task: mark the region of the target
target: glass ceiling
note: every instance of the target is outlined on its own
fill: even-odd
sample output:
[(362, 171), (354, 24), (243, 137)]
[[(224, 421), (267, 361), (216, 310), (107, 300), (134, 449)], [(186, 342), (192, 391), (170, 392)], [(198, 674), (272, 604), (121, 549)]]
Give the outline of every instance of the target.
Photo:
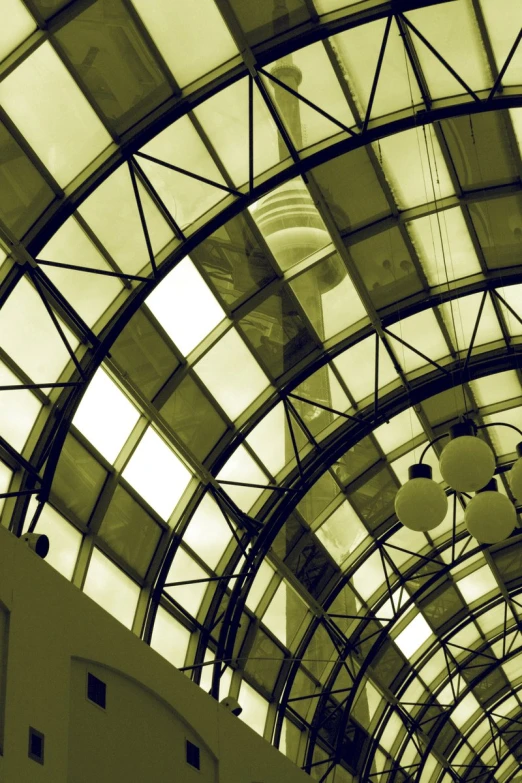
[[(396, 1), (283, 0), (261, 3), (218, 0), (3, 0), (0, 43), (0, 522), (18, 534), (29, 528), (50, 535), (50, 564), (216, 698), (234, 694), (243, 706), (242, 718), (318, 780), (437, 783), (515, 780), (522, 760), (521, 658), (522, 557), (517, 528), (507, 543), (478, 547), (462, 524), (466, 498), (451, 493), (446, 522), (429, 534), (407, 532), (393, 514), (394, 497), (425, 444), (465, 414), (479, 423), (508, 422), (522, 428), (522, 158), (522, 5), (515, 0)], [(510, 493), (505, 473), (515, 456), (516, 437), (506, 428), (481, 430), (496, 453), (501, 492)], [(437, 446), (427, 455), (438, 481)]]

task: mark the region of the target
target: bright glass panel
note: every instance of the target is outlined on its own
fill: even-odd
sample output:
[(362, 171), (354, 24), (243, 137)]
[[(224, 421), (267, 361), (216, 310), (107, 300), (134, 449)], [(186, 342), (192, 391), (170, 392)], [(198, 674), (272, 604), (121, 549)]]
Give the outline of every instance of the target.
[(243, 709), (240, 719), (262, 736), (264, 731), (268, 709), (268, 702), (255, 690), (247, 682), (242, 681), (238, 699)]
[[(56, 381), (70, 358), (66, 348), (47, 311), (38, 293), (25, 277), (20, 280), (0, 311), (0, 345), (33, 381), (43, 383)], [(78, 341), (65, 325), (60, 323), (72, 349), (76, 348)]]
[(246, 441), (269, 471), (272, 476), (276, 476), (290, 458), (288, 438), (286, 416), (282, 401), (268, 413), (247, 437)]
[[(344, 65), (360, 111), (363, 117), (366, 113), (386, 24), (386, 19), (381, 19), (371, 23), (357, 26), (333, 37), (333, 42), (339, 58)], [(384, 115), (412, 105), (421, 102), (421, 94), (410, 64), (405, 54), (402, 40), (397, 26), (394, 21), (391, 26), (371, 113), (372, 117)]]
[(500, 305), (505, 318), (509, 334), (512, 336), (522, 336), (522, 323), (515, 317), (514, 313), (519, 315), (522, 311), (522, 285), (519, 284), (506, 287), (499, 288), (499, 293), (506, 302), (512, 308), (513, 312), (507, 309), (504, 304)]
[(435, 215), (429, 215), (410, 222), (407, 225), (420, 257), (421, 263), (431, 286), (435, 286), (481, 272), (479, 263), (460, 207), (442, 211)]
[(94, 375), (85, 392), (72, 422), (77, 428), (108, 461), (113, 463), (127, 439), (139, 418), (139, 412), (120, 389), (116, 385), (101, 367)]
[(267, 588), (274, 574), (274, 569), (264, 560), (263, 560), (258, 571), (257, 572), (250, 589), (245, 602), (247, 606), (251, 611), (255, 612), (261, 600), (265, 594)]
[(268, 387), (268, 380), (235, 329), (230, 329), (195, 366), (195, 371), (214, 396), (225, 412), (233, 421)]
[[(0, 494), (7, 492), (13, 475), (11, 470), (0, 460)], [(6, 501), (2, 498), (0, 498), (0, 516), (4, 505)], [(1, 435), (1, 429), (0, 432)]]
[(62, 188), (67, 185), (111, 143), (109, 135), (49, 42), (45, 42), (0, 83), (0, 100), (3, 107)]
[(511, 399), (522, 396), (522, 387), (516, 372), (513, 370), (487, 376), (470, 382), (471, 387), (476, 400), (480, 407), (491, 405), (498, 402)]
[[(419, 461), (422, 452), (428, 443), (424, 442), (417, 446), (417, 447), (391, 463), (391, 465), (401, 484), (404, 484), (408, 479), (408, 471), (409, 467)], [(443, 480), (440, 472), (439, 461), (436, 452), (430, 447), (423, 458), (423, 462), (432, 468), (432, 479), (440, 484)]]
[[(440, 310), (453, 343), (461, 351), (467, 351), (469, 346), (480, 307), (482, 296), (481, 292), (441, 304)], [(498, 320), (489, 295), (488, 294), (483, 308), (473, 346), (478, 346), (502, 339), (502, 334)]]
[[(517, 33), (522, 27), (522, 7), (519, 3), (512, 0), (481, 0), (480, 4), (486, 23), (498, 70), (500, 71), (514, 43)], [(522, 51), (520, 43), (502, 81), (502, 85), (522, 85)]]
[(36, 23), (24, 5), (20, 0), (2, 0), (1, 7), (1, 13), (4, 22), (0, 29), (0, 61), (6, 57), (26, 38), (36, 29)]
[[(432, 309), (427, 309), (408, 317), (389, 327), (388, 331), (405, 341), (429, 359), (437, 361), (448, 355), (449, 350), (434, 313)], [(392, 339), (391, 343), (395, 354), (402, 368), (407, 374), (428, 364), (424, 358), (400, 342)]]
[(453, 710), (450, 716), (457, 726), (463, 727), (468, 721), (478, 710), (483, 710), (476, 698), (472, 693), (468, 693)]
[[(30, 391), (16, 389), (11, 391), (0, 391), (0, 435), (14, 448), (21, 452), (33, 427), (42, 406), (36, 397)], [(20, 380), (0, 361), (0, 386), (20, 385)]]
[(232, 537), (232, 532), (226, 521), (223, 513), (210, 495), (206, 494), (198, 506), (183, 536), (183, 540), (206, 564), (210, 569), (215, 569)]
[[(478, 27), (471, 3), (458, 2), (439, 5), (408, 12), (407, 16), (422, 34), (467, 84), (473, 90), (485, 89), (492, 81)], [(413, 32), (412, 37), (432, 98), (439, 98), (444, 96), (465, 93), (464, 89), (446, 67), (441, 64)]]
[(374, 432), (375, 437), (385, 454), (388, 454), (408, 441), (413, 439), (423, 432), (422, 426), (416, 413), (410, 408), (390, 419), (389, 423), (385, 423), (379, 426)]
[[(239, 186), (248, 180), (249, 172), (249, 157), (248, 82), (245, 78), (238, 81), (207, 100), (195, 109), (195, 113), (215, 150), (223, 162), (234, 184)], [(254, 86), (254, 173), (255, 177), (278, 163), (280, 159), (277, 129), (267, 107), (256, 86)]]
[(184, 665), (187, 650), (190, 639), (190, 631), (182, 625), (164, 609), (160, 606), (158, 607), (153, 629), (151, 641), (151, 647), (176, 667), (180, 667)]
[(498, 584), (494, 577), (492, 572), (488, 565), (485, 565), (468, 575), (458, 581), (458, 587), (466, 601), (469, 605), (493, 591), (499, 591)]
[(430, 627), (422, 614), (417, 614), (411, 621), (398, 635), (394, 640), (396, 644), (407, 659), (413, 656), (417, 651), (433, 634)]
[(85, 593), (128, 628), (131, 628), (137, 606), (140, 590), (139, 586), (97, 549), (93, 550), (83, 589)]
[(172, 270), (147, 298), (146, 303), (166, 331), (185, 356), (204, 339), (225, 317), (224, 312), (190, 259), (186, 257)]
[(347, 328), (355, 324), (360, 320), (367, 317), (367, 312), (350, 278), (347, 274), (338, 285), (322, 294), (321, 299), (324, 333), (325, 341)]
[[(190, 6), (183, 0), (163, 0), (151, 3), (150, 0), (131, 0), (142, 18), (159, 50), (173, 74), (178, 84), (182, 88), (238, 54), (237, 48), (213, 0), (191, 0)], [(177, 42), (173, 46), (173, 37)]]
[(348, 502), (344, 501), (339, 507), (321, 526), (316, 532), (316, 535), (339, 566), (343, 563), (350, 554), (355, 551), (364, 540), (368, 538), (367, 531)]
[[(179, 546), (166, 579), (166, 583), (173, 583), (204, 579), (209, 575)], [(188, 612), (194, 617), (196, 617), (202, 602), (208, 583), (204, 582), (175, 586), (165, 588), (165, 592), (177, 601)]]
[[(360, 341), (337, 357), (334, 362), (355, 401), (359, 402), (374, 392), (375, 386), (375, 350), (376, 340), (373, 336)], [(399, 379), (389, 355), (381, 342), (379, 348), (379, 367), (378, 388), (382, 389), (390, 383)]]
[(431, 125), (425, 127), (411, 129), (380, 140), (377, 154), (382, 156), (382, 163), (385, 174), (400, 208), (408, 208), (440, 199), (455, 194), (439, 143)]
[[(92, 326), (121, 291), (123, 287), (121, 281), (116, 278), (82, 271), (44, 266), (43, 270), (88, 325)], [(113, 271), (75, 219), (71, 217), (60, 228), (39, 254), (40, 259), (71, 265), (87, 267), (93, 270)]]
[(385, 576), (380, 553), (376, 550), (355, 572), (352, 578), (353, 584), (360, 596), (366, 601), (385, 583)]
[[(515, 452), (518, 442), (520, 442), (520, 435), (515, 431), (507, 427), (498, 426), (489, 428), (488, 432), (495, 450), (498, 455), (507, 455)], [(484, 422), (488, 424), (503, 422), (522, 429), (522, 407), (519, 406), (493, 414), (484, 417)]]
[[(216, 477), (218, 481), (229, 481), (266, 486), (269, 482), (266, 476), (243, 446), (239, 446), (225, 464)], [(263, 488), (247, 486), (236, 486), (229, 484), (223, 484), (223, 488), (242, 511), (248, 512), (263, 491)]]
[(191, 474), (174, 453), (153, 429), (149, 427), (140, 441), (125, 468), (122, 475), (164, 520), (168, 520), (186, 488), (191, 478)]
[[(139, 161), (140, 165), (169, 212), (180, 227), (184, 229), (225, 197), (225, 191), (189, 176), (140, 157)], [(163, 131), (142, 148), (142, 152), (153, 157), (225, 186), (223, 178), (191, 121), (188, 117), (182, 117)]]
[(36, 533), (48, 535), (50, 545), (46, 561), (67, 579), (72, 579), (82, 539), (80, 531), (70, 524), (57, 512), (49, 504), (45, 504), (37, 522)]
[[(92, 194), (79, 208), (80, 213), (122, 271), (128, 274), (137, 274), (150, 263), (144, 234), (128, 168), (123, 164), (100, 184)], [(173, 231), (153, 202), (150, 196), (138, 180), (138, 189), (153, 253), (157, 255), (173, 238)]]

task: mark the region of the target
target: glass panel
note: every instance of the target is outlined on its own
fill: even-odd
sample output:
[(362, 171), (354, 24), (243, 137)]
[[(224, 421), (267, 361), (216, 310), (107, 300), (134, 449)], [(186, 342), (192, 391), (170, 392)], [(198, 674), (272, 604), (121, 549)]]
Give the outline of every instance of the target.
[(522, 387), (516, 371), (512, 370), (507, 372), (493, 374), (473, 381), (471, 381), (471, 387), (476, 400), (481, 407), (491, 405), (497, 402), (511, 399), (522, 396)]
[(56, 12), (66, 5), (70, 0), (32, 0), (33, 4), (42, 15), (46, 19), (52, 16)]
[[(43, 266), (42, 269), (67, 300), (76, 310), (89, 326), (93, 326), (109, 305), (123, 289), (123, 285), (117, 278), (81, 271)], [(79, 225), (73, 216), (60, 228), (38, 255), (43, 260), (67, 264), (71, 266), (83, 266), (94, 270), (113, 271), (109, 265)]]
[(398, 204), (401, 209), (409, 208), (446, 197), (455, 193), (440, 146), (432, 126), (428, 125), (421, 128), (415, 128), (381, 139), (377, 151), (386, 175)]
[(126, 575), (96, 548), (93, 551), (83, 589), (85, 593), (128, 628), (131, 628), (140, 592), (139, 586)]
[(278, 587), (264, 614), (262, 619), (267, 628), (286, 646), (290, 649), (308, 609), (305, 603), (291, 587), (283, 580)]
[(408, 441), (412, 440), (423, 432), (422, 426), (415, 412), (409, 408), (391, 419), (390, 421), (379, 426), (374, 432), (375, 437), (385, 454), (388, 454), (396, 449)]
[[(354, 119), (342, 90), (323, 45), (319, 42), (305, 47), (277, 61), (266, 70), (281, 82), (306, 98), (310, 102), (348, 127), (354, 125)], [(313, 108), (291, 95), (285, 88), (267, 78), (263, 79), (296, 149), (300, 150), (341, 132), (340, 128)]]
[[(12, 471), (0, 460), (0, 494), (7, 492), (13, 475)], [(0, 497), (0, 516), (5, 503), (4, 499)]]
[(506, 128), (507, 113), (500, 111), (470, 115), (442, 121), (441, 125), (462, 189), (468, 190), (492, 186), (505, 182), (513, 181), (516, 176), (516, 162)]
[[(494, 447), (498, 455), (505, 455), (515, 453), (517, 444), (521, 441), (520, 436), (516, 431), (506, 427), (490, 427), (488, 432)], [(522, 430), (522, 407), (521, 406), (487, 416), (484, 416), (484, 422), (489, 424), (500, 422), (511, 424)]]
[[(444, 321), (454, 345), (456, 345), (458, 350), (465, 351), (469, 347), (473, 331), (479, 311), (483, 294), (477, 293), (442, 304), (440, 308)], [(473, 346), (479, 346), (494, 341), (503, 339), (497, 316), (489, 296), (487, 296), (483, 308)]]
[[(500, 71), (514, 43), (517, 32), (522, 26), (522, 8), (518, 3), (514, 3), (510, 0), (497, 0), (493, 3), (481, 0), (480, 4), (486, 23), (498, 70)], [(502, 81), (502, 85), (522, 85), (522, 50), (519, 45)]]
[(245, 671), (255, 682), (259, 686), (266, 692), (272, 693), (283, 661), (283, 651), (269, 636), (260, 629), (257, 632), (246, 662)]
[[(21, 452), (33, 427), (42, 406), (33, 393), (27, 390), (14, 389), (10, 391), (0, 391), (0, 436), (6, 440), (11, 446)], [(0, 361), (0, 386), (20, 385), (20, 380)]]
[(263, 735), (268, 709), (268, 702), (256, 691), (244, 681), (241, 684), (239, 696), (239, 701), (243, 709), (242, 714), (238, 717), (255, 731), (262, 736)]
[(274, 570), (264, 559), (260, 565), (247, 596), (246, 601), (247, 606), (251, 611), (255, 612), (260, 602), (264, 596), (267, 588), (271, 581), (274, 574)]
[(232, 306), (276, 277), (275, 273), (265, 252), (260, 246), (251, 229), (247, 215), (239, 215), (228, 222), (200, 244), (191, 254), (192, 258), (206, 273), (212, 282), (215, 289), (225, 304)]
[(214, 396), (225, 412), (233, 421), (268, 387), (268, 380), (248, 349), (234, 329), (230, 329), (195, 366), (195, 371)]
[(467, 576), (460, 579), (457, 584), (460, 591), (469, 605), (493, 591), (497, 592), (499, 588), (498, 584), (491, 570), (488, 565), (484, 565)]
[(77, 439), (70, 434), (66, 438), (61, 451), (52, 486), (52, 492), (77, 519), (84, 523), (88, 522), (107, 476), (106, 471)]
[[(313, 175), (325, 197), (335, 223), (342, 233), (360, 225), (368, 223), (390, 214), (390, 208), (366, 149), (362, 147), (334, 159), (314, 169)], [(357, 28), (358, 35), (370, 24)], [(361, 193), (365, 193), (364, 198), (359, 197)]]
[[(195, 109), (195, 113), (211, 143), (224, 164), (234, 184), (238, 186), (246, 182), (249, 175), (249, 143), (248, 80), (243, 78), (202, 103)], [(257, 88), (254, 85), (254, 129), (253, 134), (254, 142), (253, 159), (255, 176), (269, 169), (288, 155), (282, 144), (277, 129)]]
[(164, 520), (168, 521), (174, 509), (181, 498), (191, 478), (191, 474), (174, 453), (153, 429), (149, 427), (140, 441), (123, 471), (122, 475)]
[(350, 494), (349, 498), (355, 509), (371, 531), (375, 530), (393, 514), (394, 509), (393, 504), (398, 488), (395, 478), (390, 468), (384, 468), (369, 478), (357, 489)]
[(436, 215), (430, 215), (411, 222), (407, 226), (420, 258), (423, 269), (430, 285), (435, 286), (473, 274), (480, 273), (481, 269), (465, 222), (460, 208), (441, 211)]
[(83, 396), (72, 421), (73, 424), (109, 462), (113, 463), (137, 422), (139, 418), (139, 412), (125, 395), (116, 385), (101, 367), (94, 375)]
[(357, 549), (362, 542), (368, 538), (368, 533), (348, 502), (344, 501), (340, 507), (326, 520), (316, 532), (317, 536), (340, 567), (348, 556)]
[(222, 436), (226, 429), (226, 425), (209, 400), (190, 376), (186, 376), (179, 384), (161, 407), (160, 412), (164, 419), (195, 456), (202, 460), (206, 457)]
[[(362, 24), (333, 37), (334, 45), (345, 71), (362, 115), (366, 114), (384, 34), (386, 21), (382, 19), (368, 24)], [(402, 40), (395, 20), (391, 26), (381, 67), (379, 79), (372, 109), (372, 117), (384, 115), (421, 102), (420, 90), (403, 47)]]
[[(354, 399), (359, 403), (375, 391), (375, 360), (376, 338), (373, 336), (360, 341), (337, 357), (334, 362)], [(381, 342), (379, 342), (378, 388), (382, 389), (394, 381), (398, 381), (398, 376), (388, 353)]]
[[(433, 361), (439, 361), (450, 353), (448, 346), (433, 311), (428, 309), (406, 318), (389, 327), (388, 331), (405, 341)], [(402, 343), (392, 337), (390, 342), (401, 366), (407, 374), (427, 364), (427, 360), (413, 351)], [(433, 368), (430, 364), (428, 369)]]
[[(468, 85), (474, 91), (485, 89), (492, 81), (478, 27), (471, 5), (464, 3), (455, 3), (445, 7), (435, 6), (408, 12), (406, 17), (411, 20), (420, 32)], [(413, 32), (412, 37), (432, 98), (464, 93), (464, 89), (446, 67), (441, 64)]]
[(117, 363), (128, 378), (141, 392), (147, 399), (151, 400), (179, 365), (179, 361), (168, 341), (142, 309), (137, 311), (122, 331), (110, 349), (111, 358)]
[(297, 177), (272, 190), (268, 195), (262, 197), (249, 208), (251, 214), (280, 268), (284, 272), (322, 248), (331, 244), (331, 238), (308, 190), (303, 180)]
[(4, 108), (60, 185), (64, 187), (110, 144), (112, 140), (48, 41), (44, 43), (3, 80), (0, 85), (0, 100)]
[[(196, 580), (204, 580), (209, 575), (179, 546), (166, 578), (166, 584)], [(181, 585), (177, 586), (165, 587), (165, 592), (175, 600), (188, 612), (195, 618), (198, 613), (205, 593), (208, 586), (207, 582), (202, 581), (198, 583)]]
[(52, 191), (38, 171), (2, 123), (0, 124), (0, 217), (17, 237), (22, 237), (38, 216), (49, 204), (53, 197)]
[[(247, 442), (272, 476), (276, 477), (286, 464), (295, 458), (295, 453), (292, 444), (292, 436), (289, 428), (284, 406), (282, 402), (276, 405), (259, 423), (246, 438)], [(291, 417), (292, 429), (299, 450), (308, 442), (302, 430), (294, 417)]]
[(134, 569), (140, 576), (145, 577), (152, 558), (155, 552), (163, 530), (123, 487), (117, 486), (99, 530), (99, 535), (111, 548), (118, 555)]
[(422, 289), (422, 285), (410, 256), (409, 252), (398, 228), (391, 229), (370, 237), (348, 247), (349, 252), (353, 259), (374, 304), (376, 308), (380, 308), (404, 298)]
[(316, 348), (316, 344), (307, 328), (306, 324), (299, 311), (292, 296), (283, 288), (278, 293), (268, 297), (256, 308), (252, 310), (239, 323), (257, 355), (274, 377), (279, 377), (291, 369)]
[[(238, 54), (237, 48), (213, 0), (191, 0), (190, 7), (182, 0), (163, 0), (153, 3), (148, 0), (132, 0), (158, 48), (172, 72), (178, 84), (182, 88)], [(173, 37), (178, 43), (173, 47)]]
[(396, 644), (407, 659), (411, 658), (433, 634), (431, 629), (422, 614), (417, 614), (398, 635), (394, 640)]
[(167, 275), (147, 298), (146, 303), (165, 330), (183, 354), (187, 355), (225, 318), (225, 314), (201, 276), (189, 258), (185, 258)]
[[(225, 197), (227, 192), (219, 188), (139, 156), (139, 164), (165, 206), (180, 227), (184, 229)], [(225, 185), (224, 179), (189, 118), (182, 117), (158, 135), (141, 149), (141, 152), (217, 183)]]
[[(265, 486), (270, 482), (258, 465), (243, 446), (239, 446), (225, 464), (216, 477), (218, 481), (228, 481)], [(238, 486), (223, 484), (223, 488), (234, 501), (243, 511), (248, 512), (262, 492), (263, 488), (248, 486)]]
[(127, 129), (165, 100), (171, 95), (171, 90), (138, 28), (121, 0), (96, 0), (55, 33), (57, 39), (68, 57), (77, 76), (109, 124), (119, 133)]
[[(34, 382), (48, 383), (56, 381), (70, 358), (66, 348), (47, 311), (39, 294), (24, 276), (18, 283), (0, 310), (0, 345)], [(61, 325), (70, 345), (74, 349), (79, 341), (62, 322)]]
[(250, 44), (250, 46), (309, 20), (311, 11), (307, 7), (306, 0), (286, 0), (283, 7), (281, 3), (276, 6), (271, 3), (258, 3), (253, 0), (231, 0), (230, 4), (233, 9)]
[[(149, 257), (128, 167), (123, 164), (98, 187), (90, 197), (80, 207), (79, 212), (86, 221), (122, 271), (129, 274), (136, 274), (149, 266)], [(173, 232), (138, 179), (138, 188), (153, 252), (157, 255), (173, 238)]]
[(511, 196), (470, 204), (469, 209), (487, 265), (491, 269), (520, 265), (520, 244), (522, 236), (522, 195), (516, 194)]
[(164, 609), (160, 606), (157, 611), (153, 628), (151, 643), (151, 647), (159, 653), (171, 663), (175, 666), (180, 667), (184, 665), (187, 650), (190, 639), (190, 631), (182, 625)]
[(189, 523), (183, 535), (183, 540), (203, 561), (210, 568), (215, 570), (219, 562), (232, 538), (232, 533), (223, 513), (207, 492), (199, 504)]
[(321, 261), (307, 272), (292, 280), (291, 287), (298, 299), (305, 313), (321, 340), (325, 341), (357, 323), (362, 319), (367, 319), (367, 313), (339, 255), (335, 254)]
[(45, 561), (52, 566), (67, 579), (72, 579), (82, 539), (81, 533), (52, 508), (49, 504), (45, 504), (37, 522), (36, 533), (48, 535), (50, 543), (49, 551)]
[(36, 29), (36, 24), (34, 20), (23, 4), (20, 0), (3, 0), (2, 5), (2, 16), (5, 22), (2, 26), (0, 34), (0, 61), (6, 57), (26, 38)]

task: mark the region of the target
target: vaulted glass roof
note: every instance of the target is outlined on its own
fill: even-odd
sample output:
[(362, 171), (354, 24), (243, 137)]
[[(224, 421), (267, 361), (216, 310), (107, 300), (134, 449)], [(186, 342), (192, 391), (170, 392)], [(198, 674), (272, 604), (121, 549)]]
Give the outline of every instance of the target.
[[(516, 779), (522, 757), (520, 678), (521, 549), (517, 531), (504, 543), (479, 547), (462, 522), (467, 498), (449, 490), (448, 518), (430, 534), (408, 532), (394, 515), (394, 497), (426, 444), (465, 414), (481, 425), (502, 421), (522, 427), (522, 378), (519, 367), (522, 331), (522, 6), (514, 0), (358, 2), (300, 0), (248, 3), (241, 0), (4, 0), (0, 52), (0, 520), (16, 534), (28, 529), (50, 535), (49, 563), (218, 699), (232, 693), (243, 706), (242, 718), (318, 780), (441, 783)], [(516, 433), (490, 426), (480, 432), (496, 453), (500, 490), (511, 497), (506, 471), (515, 457)], [(438, 482), (438, 443), (426, 454)]]

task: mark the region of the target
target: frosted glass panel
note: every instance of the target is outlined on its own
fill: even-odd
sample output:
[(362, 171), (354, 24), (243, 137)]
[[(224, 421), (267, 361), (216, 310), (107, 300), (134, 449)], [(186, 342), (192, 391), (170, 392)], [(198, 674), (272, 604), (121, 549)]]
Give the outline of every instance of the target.
[(190, 638), (190, 632), (161, 607), (158, 607), (151, 640), (151, 647), (164, 657), (172, 664), (177, 667), (183, 666)]
[[(16, 389), (9, 391), (0, 391), (0, 435), (12, 446), (21, 452), (25, 444), (42, 406), (33, 393), (27, 390)], [(0, 386), (19, 386), (21, 381), (0, 361)]]
[(50, 544), (46, 561), (67, 579), (72, 579), (82, 539), (80, 531), (70, 524), (57, 512), (49, 504), (45, 504), (39, 517), (35, 532), (39, 534), (44, 534), (48, 536)]
[(232, 532), (226, 521), (223, 513), (213, 499), (207, 493), (199, 504), (184, 534), (183, 540), (206, 564), (210, 568), (215, 569), (232, 537)]
[(83, 591), (128, 628), (132, 626), (140, 591), (139, 586), (128, 577), (95, 547), (92, 554)]
[(244, 680), (241, 685), (239, 696), (239, 701), (243, 709), (242, 714), (238, 717), (255, 731), (262, 736), (264, 731), (268, 709), (268, 702), (256, 691), (247, 683)]
[(0, 60), (2, 60), (14, 50), (23, 40), (29, 36), (32, 31), (36, 29), (36, 23), (24, 5), (20, 0), (2, 0), (1, 11), (3, 22), (0, 29)]

